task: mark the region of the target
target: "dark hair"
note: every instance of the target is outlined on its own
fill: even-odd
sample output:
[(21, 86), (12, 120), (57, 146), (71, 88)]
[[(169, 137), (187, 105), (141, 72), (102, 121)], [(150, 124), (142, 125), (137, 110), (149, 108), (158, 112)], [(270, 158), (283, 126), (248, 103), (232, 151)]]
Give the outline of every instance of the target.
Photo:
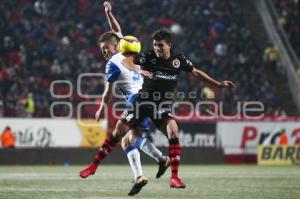
[(168, 30), (164, 29), (160, 29), (156, 31), (152, 34), (152, 39), (154, 40), (161, 41), (159, 40), (164, 40), (168, 43), (171, 43), (172, 41), (172, 35)]
[(113, 32), (112, 31), (108, 31), (104, 33), (98, 38), (98, 44), (103, 42), (110, 41), (114, 41), (119, 42), (120, 38)]

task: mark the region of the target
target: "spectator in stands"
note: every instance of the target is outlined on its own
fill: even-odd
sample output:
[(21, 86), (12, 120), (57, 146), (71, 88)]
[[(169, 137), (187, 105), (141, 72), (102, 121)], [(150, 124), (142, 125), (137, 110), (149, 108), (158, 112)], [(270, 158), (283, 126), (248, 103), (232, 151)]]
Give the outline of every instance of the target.
[(28, 93), (27, 100), (25, 105), (25, 109), (27, 114), (27, 117), (33, 117), (34, 112), (35, 108), (35, 103), (33, 99), (32, 93)]
[(274, 0), (276, 6), (278, 11), (279, 18), (279, 22), (283, 27), (285, 30), (293, 48), (298, 56), (299, 58), (300, 56), (300, 37), (299, 39), (300, 31), (300, 24), (299, 22), (300, 14), (299, 10), (300, 6), (300, 1), (298, 0)]
[(273, 70), (276, 65), (279, 59), (279, 53), (278, 51), (273, 44), (270, 44), (265, 48), (264, 53), (264, 59), (265, 63), (266, 63), (270, 66), (271, 70), (272, 68)]
[(2, 147), (7, 148), (14, 148), (15, 146), (15, 138), (13, 133), (10, 127), (8, 126), (7, 126), (1, 135), (1, 141)]
[[(62, 79), (71, 81), (74, 86), (74, 95), (69, 99), (75, 111), (78, 102), (90, 100), (80, 98), (76, 96), (77, 77), (82, 73), (104, 72), (104, 60), (99, 54), (96, 40), (102, 32), (108, 28), (99, 1), (79, 1), (61, 0), (45, 1), (41, 0), (29, 1), (20, 1), (2, 0), (0, 6), (0, 25), (1, 29), (0, 36), (0, 82), (3, 95), (3, 102), (5, 106), (4, 117), (25, 117), (27, 113), (18, 112), (24, 108), (23, 99), (26, 103), (27, 92), (31, 92), (35, 103), (34, 117), (49, 117), (49, 108), (52, 102), (58, 100), (51, 96), (49, 91), (51, 82), (55, 80)], [(212, 87), (216, 101), (223, 100), (227, 105), (229, 112), (235, 112), (237, 106), (226, 99), (235, 99), (235, 101), (257, 100), (262, 101), (268, 108), (275, 100), (273, 96), (276, 96), (268, 75), (264, 66), (259, 45), (253, 39), (237, 0), (228, 1), (210, 0), (195, 0), (170, 2), (157, 0), (137, 0), (124, 3), (116, 3), (115, 7), (119, 12), (120, 24), (126, 24), (124, 32), (138, 36), (142, 42), (144, 50), (151, 46), (149, 33), (163, 26), (176, 32), (174, 41), (179, 49), (190, 55), (191, 61), (216, 78), (229, 78), (238, 84), (241, 89), (220, 92)], [(197, 83), (191, 76), (184, 74), (179, 79), (180, 84), (178, 91), (183, 91), (187, 94), (192, 91), (199, 93), (205, 85)], [(86, 82), (86, 85), (92, 85), (85, 90), (85, 94), (97, 93), (95, 82)], [(299, 39), (297, 29), (290, 28), (294, 36)], [(193, 102), (200, 101), (198, 98), (189, 100)], [(114, 3), (118, 1), (110, 0)]]
[(284, 146), (288, 145), (288, 137), (285, 131), (286, 130), (282, 130), (280, 137), (279, 142), (280, 145)]

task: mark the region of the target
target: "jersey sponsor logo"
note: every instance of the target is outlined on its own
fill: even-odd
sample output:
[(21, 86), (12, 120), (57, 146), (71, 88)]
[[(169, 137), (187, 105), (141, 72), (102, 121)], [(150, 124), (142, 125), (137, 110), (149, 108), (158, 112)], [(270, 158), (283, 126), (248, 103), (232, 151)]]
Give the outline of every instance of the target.
[(179, 68), (180, 66), (180, 60), (178, 59), (174, 59), (176, 60), (173, 60), (172, 64), (174, 68)]
[(172, 80), (176, 80), (177, 76), (178, 75), (169, 75), (166, 73), (164, 73), (159, 71), (157, 72), (156, 73), (153, 79), (161, 79)]

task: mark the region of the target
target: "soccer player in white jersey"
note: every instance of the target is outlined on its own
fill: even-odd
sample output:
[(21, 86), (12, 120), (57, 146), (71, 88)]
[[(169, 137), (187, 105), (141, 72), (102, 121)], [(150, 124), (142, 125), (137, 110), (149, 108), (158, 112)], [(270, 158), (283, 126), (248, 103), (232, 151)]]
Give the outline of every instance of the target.
[[(168, 156), (163, 156), (161, 152), (149, 141), (141, 136), (141, 132), (136, 129), (127, 133), (127, 129), (118, 128), (118, 124), (110, 137), (107, 138), (99, 149), (97, 154), (95, 157), (93, 162), (88, 165), (88, 167), (80, 171), (80, 176), (84, 178), (94, 174), (99, 164), (112, 150), (125, 134), (127, 135), (121, 141), (122, 147), (126, 153), (131, 167), (134, 174), (135, 182), (128, 194), (133, 195), (137, 194), (147, 182), (147, 178), (143, 174), (143, 173), (140, 161), (140, 155), (138, 149), (140, 149), (147, 154), (155, 159), (159, 165), (159, 169), (156, 176), (158, 178), (165, 172), (169, 165), (170, 160)], [(113, 85), (112, 87), (113, 82), (122, 80), (122, 84), (118, 85), (126, 99), (126, 104), (130, 105), (130, 104), (135, 98), (142, 85), (143, 81), (142, 75), (151, 76), (149, 72), (141, 70), (137, 73), (128, 69), (121, 64), (121, 61), (125, 56), (118, 52), (118, 47), (119, 38), (114, 32), (105, 32), (98, 40), (103, 55), (106, 60), (109, 60), (106, 66), (105, 76), (106, 80), (105, 91), (104, 91), (101, 104), (95, 116), (98, 121), (104, 109), (104, 106), (108, 104), (112, 91)]]

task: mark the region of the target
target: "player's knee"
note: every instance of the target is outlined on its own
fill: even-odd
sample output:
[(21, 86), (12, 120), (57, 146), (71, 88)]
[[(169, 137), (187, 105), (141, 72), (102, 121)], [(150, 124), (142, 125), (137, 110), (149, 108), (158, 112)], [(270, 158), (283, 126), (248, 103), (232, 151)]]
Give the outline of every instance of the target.
[(166, 130), (167, 128), (167, 132), (169, 139), (176, 138), (177, 138), (179, 137), (179, 133), (177, 124), (175, 120), (169, 120), (167, 123)]

